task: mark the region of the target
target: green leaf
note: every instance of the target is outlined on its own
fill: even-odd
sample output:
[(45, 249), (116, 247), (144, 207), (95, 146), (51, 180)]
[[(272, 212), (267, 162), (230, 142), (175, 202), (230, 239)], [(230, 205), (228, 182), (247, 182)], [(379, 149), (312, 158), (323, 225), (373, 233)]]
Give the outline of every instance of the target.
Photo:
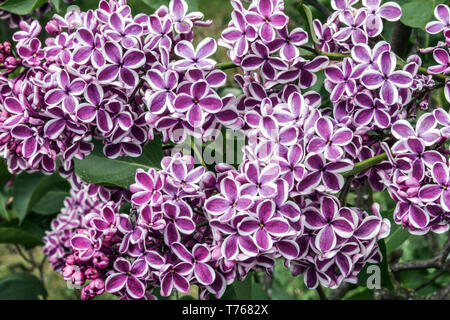
[(71, 196), (69, 192), (64, 190), (56, 190), (54, 191), (50, 191), (46, 194), (33, 206), (32, 211), (39, 214), (44, 215), (49, 215), (59, 213), (64, 204), (65, 197)]
[(18, 219), (13, 221), (5, 221), (0, 223), (0, 243), (17, 244), (23, 245), (24, 247), (29, 248), (43, 244), (42, 239), (45, 234), (41, 228), (35, 224), (27, 220), (23, 221), (20, 225)]
[(233, 284), (229, 285), (221, 299), (222, 300), (257, 300), (268, 299), (266, 294), (260, 285), (260, 284), (256, 283), (254, 279), (255, 273), (249, 273), (243, 281), (234, 280)]
[(435, 4), (435, 0), (412, 0), (414, 1), (409, 1), (403, 4), (401, 4), (402, 14), (400, 21), (404, 24), (411, 27), (424, 29), (426, 25), (429, 21), (433, 20), (433, 15)]
[(60, 10), (60, 0), (51, 0), (53, 4), (54, 5), (57, 12), (61, 11)]
[(2, 217), (6, 220), (9, 220), (9, 216), (7, 211), (6, 208), (6, 204), (7, 200), (6, 196), (2, 193), (0, 191), (0, 217)]
[(57, 173), (50, 175), (44, 175), (40, 173), (26, 174), (28, 173), (22, 173), (15, 178), (13, 189), (13, 205), (17, 212), (17, 216), (21, 222), (34, 206), (48, 192), (57, 187), (69, 189), (69, 184)]
[(0, 278), (0, 300), (38, 300), (40, 296), (46, 296), (47, 294), (45, 288), (40, 280), (36, 277), (30, 274), (22, 273), (15, 274), (11, 274), (4, 277)]
[(386, 245), (386, 248), (387, 252), (391, 252), (397, 248), (407, 240), (410, 236), (410, 234), (407, 229), (402, 228), (401, 226), (395, 225), (391, 228), (391, 233), (385, 241)]
[(1, 159), (0, 162), (0, 189), (2, 189), (12, 176), (7, 167), (6, 162), (4, 159)]
[(136, 170), (140, 168), (146, 170), (153, 168), (160, 169), (160, 162), (163, 157), (162, 145), (159, 137), (155, 137), (155, 139), (149, 142), (143, 149), (143, 154), (139, 157), (135, 158), (129, 157), (119, 157), (115, 159), (106, 158), (103, 154), (101, 142), (95, 142), (94, 151), (87, 157), (84, 160), (74, 159), (75, 173), (84, 181), (91, 184), (106, 185), (110, 185), (128, 188), (130, 184), (134, 183)]
[(44, 4), (48, 2), (48, 0), (6, 0), (5, 2), (0, 5), (0, 9), (6, 11), (19, 15), (25, 15), (30, 13)]
[[(380, 282), (381, 287), (389, 289), (393, 289), (393, 285), (391, 281), (387, 261), (386, 246), (383, 239), (378, 241), (379, 248), (382, 254), (383, 259), (380, 263), (376, 264), (380, 269), (381, 283)], [(368, 267), (375, 264), (366, 264), (360, 272), (358, 276), (358, 284), (361, 286), (367, 286), (367, 281), (370, 275), (367, 271)]]

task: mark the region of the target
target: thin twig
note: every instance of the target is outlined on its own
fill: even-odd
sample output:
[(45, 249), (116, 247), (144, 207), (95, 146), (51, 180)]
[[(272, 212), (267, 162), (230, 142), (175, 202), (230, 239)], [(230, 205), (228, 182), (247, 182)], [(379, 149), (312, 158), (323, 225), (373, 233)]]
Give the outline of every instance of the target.
[(414, 289), (416, 291), (418, 291), (422, 289), (431, 284), (442, 275), (448, 271), (444, 270), (440, 270), (440, 271), (436, 273), (433, 277), (426, 281), (421, 284)]

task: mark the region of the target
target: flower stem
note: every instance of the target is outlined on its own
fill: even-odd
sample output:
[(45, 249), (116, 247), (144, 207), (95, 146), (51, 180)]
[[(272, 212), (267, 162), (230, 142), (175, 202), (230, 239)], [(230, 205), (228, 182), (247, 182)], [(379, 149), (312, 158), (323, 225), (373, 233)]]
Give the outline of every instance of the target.
[(203, 167), (207, 168), (207, 167), (203, 159), (202, 154), (198, 149), (194, 139), (191, 139), (191, 148), (193, 149), (194, 153), (194, 161), (197, 157)]
[(217, 63), (215, 66), (216, 69), (224, 70), (229, 69), (235, 68), (239, 66), (230, 61), (225, 61), (227, 62)]
[(343, 173), (342, 175), (345, 177), (356, 175), (358, 173), (364, 170), (379, 164), (379, 163), (388, 159), (386, 153), (381, 153), (381, 154), (357, 163), (354, 165), (353, 169)]

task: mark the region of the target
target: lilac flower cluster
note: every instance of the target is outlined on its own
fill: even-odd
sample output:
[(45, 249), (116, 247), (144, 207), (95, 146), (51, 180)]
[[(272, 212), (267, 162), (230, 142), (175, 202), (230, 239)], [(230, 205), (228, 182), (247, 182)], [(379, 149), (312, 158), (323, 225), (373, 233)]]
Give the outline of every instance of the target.
[[(315, 48), (307, 46), (308, 34), (300, 28), (289, 31), (283, 0), (255, 0), (245, 7), (240, 0), (232, 0), (232, 19), (218, 43), (228, 49), (228, 57), (244, 71), (234, 77), (242, 90), (242, 95), (219, 97), (217, 90), (227, 79), (210, 57), (216, 50), (216, 41), (208, 37), (193, 47), (192, 25), (205, 26), (201, 12), (188, 13), (185, 0), (172, 0), (168, 8), (163, 6), (153, 15), (138, 15), (133, 18), (126, 3), (121, 1), (100, 1), (99, 9), (85, 13), (70, 12), (65, 18), (56, 16), (45, 29), (56, 37), (48, 39), (44, 50), (36, 36), (41, 31), (37, 24), (26, 25), (15, 35), (22, 64), (28, 69), (16, 80), (5, 80), (0, 145), (13, 171), (29, 170), (54, 171), (56, 157), (62, 156), (66, 173), (78, 186), (46, 238), (46, 251), (52, 258), (53, 265), (68, 280), (83, 286), (83, 298), (88, 299), (107, 291), (126, 299), (154, 299), (153, 290), (159, 287), (161, 296), (169, 296), (173, 291), (186, 292), (194, 285), (198, 286), (201, 298), (220, 297), (232, 281), (244, 279), (251, 270), (272, 272), (276, 259), (282, 259), (293, 275), (304, 275), (305, 284), (311, 289), (319, 285), (336, 289), (343, 281), (356, 283), (358, 273), (366, 263), (378, 263), (382, 258), (377, 241), (389, 235), (390, 221), (381, 216), (378, 203), (372, 204), (372, 214), (345, 204), (345, 175), (359, 162), (379, 156), (389, 159), (346, 178), (356, 188), (367, 182), (374, 191), (386, 190), (397, 203), (393, 220), (415, 234), (449, 231), (450, 167), (448, 146), (450, 114), (442, 109), (431, 110), (429, 91), (444, 85), (446, 98), (450, 98), (449, 63), (449, 6), (439, 5), (434, 12), (437, 20), (426, 27), (429, 33), (444, 32), (446, 41), (423, 51), (432, 52), (438, 64), (424, 71), (419, 55), (411, 55), (404, 61), (392, 52), (390, 44), (380, 39), (382, 20), (397, 21), (401, 15), (400, 7), (391, 1), (381, 5), (381, 0), (363, 0), (361, 8), (356, 8), (357, 0), (332, 0), (333, 13), (325, 23), (314, 20), (314, 32), (320, 44)], [(160, 170), (137, 170), (131, 193), (80, 184), (70, 170), (70, 159), (90, 154), (92, 138), (102, 139), (106, 156), (139, 155), (143, 144), (153, 136), (153, 130), (161, 132), (165, 141), (182, 142), (189, 134), (207, 141), (222, 126), (243, 131), (248, 141), (240, 165), (217, 164), (214, 173), (194, 164), (193, 158), (179, 154), (163, 158)], [(317, 81), (319, 70), (325, 74), (324, 86), (330, 95), (329, 102), (311, 89)], [(120, 205), (131, 202), (130, 214), (120, 213)], [(85, 199), (93, 190), (101, 193), (92, 199)], [(408, 121), (418, 115), (415, 127)]]
[(63, 17), (56, 15), (46, 24), (45, 29), (51, 36), (45, 40), (44, 46), (38, 38), (43, 29), (37, 21), (20, 23), (20, 30), (12, 36), (17, 43), (17, 53), (21, 59), (13, 61), (8, 57), (8, 65), (22, 64), (24, 70), (14, 79), (0, 78), (2, 93), (0, 100), (0, 109), (2, 113), (0, 150), (5, 154), (10, 172), (18, 173), (24, 170), (52, 172), (56, 169), (56, 158), (61, 158), (65, 171), (71, 168), (73, 158), (83, 158), (92, 151), (92, 139), (101, 139), (104, 145), (104, 154), (110, 158), (127, 155), (134, 157), (141, 155), (143, 145), (153, 138), (153, 128), (163, 133), (164, 140), (181, 141), (190, 133), (199, 132), (207, 138), (207, 129), (220, 127), (224, 123), (232, 123), (237, 116), (229, 112), (215, 90), (225, 82), (226, 76), (222, 71), (213, 70), (215, 62), (209, 58), (216, 50), (216, 41), (208, 37), (194, 49), (191, 43), (193, 37), (192, 26), (208, 26), (200, 12), (187, 13), (187, 3), (183, 0), (172, 0), (168, 8), (163, 6), (152, 15), (139, 14), (133, 17), (125, 0), (109, 1), (101, 0), (98, 9), (86, 12), (70, 11)]
[[(261, 194), (257, 194), (251, 182), (243, 183), (247, 176), (225, 165), (217, 165), (220, 173), (216, 176), (202, 167), (193, 168), (193, 158), (179, 155), (162, 159), (162, 170), (137, 170), (135, 183), (130, 186), (131, 197), (119, 190), (109, 190), (99, 187), (82, 184), (80, 188), (74, 188), (61, 213), (52, 223), (52, 230), (46, 233), (44, 251), (50, 258), (53, 268), (62, 274), (65, 280), (82, 287), (82, 299), (90, 299), (106, 291), (117, 295), (124, 299), (154, 299), (153, 290), (159, 287), (161, 296), (169, 296), (173, 290), (187, 293), (193, 284), (198, 285), (202, 299), (212, 294), (219, 298), (224, 292), (227, 285), (235, 280), (244, 278), (250, 270), (265, 270), (271, 274), (276, 258), (282, 258), (295, 275), (305, 272), (305, 282), (310, 289), (320, 284), (335, 289), (343, 280), (356, 282), (356, 275), (366, 262), (378, 262), (381, 258), (376, 242), (389, 234), (389, 221), (380, 216), (377, 205), (373, 206), (374, 216), (355, 208), (341, 207), (336, 198), (319, 193), (310, 198), (288, 200), (289, 190), (287, 182), (265, 169), (260, 180), (265, 181), (269, 175), (273, 179), (259, 188)], [(120, 206), (124, 201), (133, 204), (129, 214), (119, 213)], [(301, 212), (298, 205), (303, 200)]]
[[(446, 41), (441, 41), (434, 47), (421, 50), (422, 53), (433, 52), (433, 56), (438, 65), (436, 65), (428, 68), (428, 74), (439, 74), (446, 75), (450, 73), (450, 54), (449, 56), (450, 48), (450, 9), (448, 5), (440, 4), (434, 9), (434, 15), (437, 20), (429, 22), (426, 26), (426, 31), (431, 34), (437, 34), (442, 33)], [(445, 84), (444, 91), (447, 101), (450, 102), (450, 81), (447, 77)]]
[(397, 140), (390, 151), (385, 145), (385, 149), (389, 156), (390, 170), (379, 172), (391, 196), (397, 203), (394, 213), (394, 221), (404, 226), (413, 234), (424, 234), (430, 231), (441, 233), (448, 231), (450, 226), (448, 222), (450, 218), (450, 193), (447, 189), (450, 182), (449, 169), (449, 153), (445, 146), (445, 142), (449, 137), (450, 114), (442, 109), (437, 109), (430, 113), (425, 113), (418, 120), (414, 129), (408, 121), (400, 120), (394, 123), (392, 127), (392, 133)]

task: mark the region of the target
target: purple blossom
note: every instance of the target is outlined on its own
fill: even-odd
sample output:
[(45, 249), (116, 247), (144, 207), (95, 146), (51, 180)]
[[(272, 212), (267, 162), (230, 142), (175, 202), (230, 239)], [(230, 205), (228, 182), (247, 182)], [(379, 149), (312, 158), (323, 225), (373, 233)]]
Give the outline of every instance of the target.
[(191, 68), (198, 68), (204, 70), (212, 70), (216, 62), (208, 57), (215, 53), (217, 49), (217, 45), (215, 40), (211, 38), (204, 38), (198, 45), (195, 50), (193, 46), (190, 42), (184, 40), (177, 43), (175, 47), (175, 53), (184, 59), (179, 60), (174, 63), (174, 68), (178, 70), (185, 70)]
[(444, 163), (440, 162), (436, 162), (432, 168), (431, 173), (433, 180), (436, 184), (425, 185), (421, 188), (419, 192), (419, 196), (422, 200), (426, 202), (435, 201), (441, 204), (445, 211), (450, 211), (450, 179), (449, 170), (448, 166)]
[(437, 20), (438, 21), (432, 21), (428, 23), (427, 24), (425, 28), (426, 31), (431, 34), (436, 34), (442, 31), (446, 32), (450, 27), (450, 10), (448, 6), (444, 4), (440, 4), (435, 7), (434, 11), (434, 15)]
[(136, 182), (130, 186), (130, 190), (133, 194), (131, 198), (132, 203), (138, 206), (149, 204), (153, 206), (161, 204), (163, 200), (161, 190), (164, 185), (164, 177), (157, 173), (155, 169), (149, 169), (146, 173), (143, 169), (138, 169), (135, 176)]
[(270, 80), (274, 79), (276, 74), (276, 70), (282, 70), (287, 69), (287, 65), (284, 61), (279, 58), (271, 57), (269, 49), (267, 46), (258, 42), (254, 42), (251, 47), (253, 54), (249, 54), (245, 56), (241, 63), (242, 67), (246, 72), (256, 70), (261, 68), (261, 73), (265, 78)]
[(367, 18), (367, 14), (365, 10), (361, 9), (354, 14), (348, 10), (344, 11), (340, 16), (341, 22), (345, 24), (346, 26), (333, 35), (333, 39), (340, 41), (345, 41), (350, 38), (354, 45), (362, 43), (366, 44), (368, 42), (367, 35), (362, 28)]
[(273, 41), (276, 36), (276, 31), (286, 26), (289, 20), (287, 16), (278, 9), (277, 5), (277, 1), (271, 0), (260, 0), (254, 10), (247, 13), (245, 17), (249, 24), (258, 28), (259, 35), (263, 41), (267, 43)]
[(233, 52), (235, 56), (240, 57), (244, 56), (248, 52), (250, 45), (258, 36), (257, 32), (253, 26), (248, 25), (243, 14), (235, 9), (231, 14), (233, 24), (222, 32), (222, 39), (227, 43), (233, 45)]
[(180, 262), (175, 265), (169, 264), (165, 265), (161, 273), (161, 296), (169, 296), (174, 288), (181, 292), (187, 292), (190, 287), (188, 280), (194, 268), (193, 264), (185, 262)]
[(244, 211), (249, 209), (253, 203), (251, 196), (241, 195), (241, 189), (243, 188), (232, 179), (227, 177), (223, 179), (220, 183), (220, 194), (212, 197), (208, 199), (205, 203), (205, 208), (211, 215), (215, 216), (219, 216), (219, 221), (226, 222), (230, 220), (236, 216), (240, 211)]
[(365, 28), (369, 37), (375, 37), (381, 33), (383, 29), (382, 18), (391, 21), (396, 21), (400, 19), (402, 12), (400, 7), (397, 3), (393, 2), (387, 2), (380, 6), (382, 0), (363, 0), (363, 4), (367, 9), (367, 16)]
[(279, 39), (277, 38), (268, 44), (271, 52), (278, 50), (280, 50), (280, 57), (284, 60), (291, 61), (299, 56), (299, 52), (298, 47), (307, 43), (308, 39), (308, 35), (303, 29), (299, 28), (294, 28), (289, 34), (287, 27), (278, 30)]
[(203, 125), (205, 121), (206, 113), (216, 113), (223, 107), (223, 103), (216, 93), (211, 90), (210, 89), (205, 81), (199, 81), (192, 85), (188, 93), (179, 93), (173, 103), (175, 110), (179, 112), (187, 112), (186, 116), (189, 124), (193, 127), (199, 127)]
[(320, 200), (320, 210), (312, 208), (304, 212), (306, 218), (305, 221), (306, 226), (314, 230), (318, 230), (318, 233), (315, 239), (315, 247), (320, 250), (320, 252), (325, 253), (333, 250), (337, 243), (337, 237), (349, 238), (353, 235), (354, 229), (353, 223), (340, 215), (339, 207), (335, 198), (327, 197), (322, 197)]
[(114, 42), (106, 42), (104, 46), (105, 57), (108, 63), (98, 69), (97, 74), (98, 79), (101, 84), (110, 83), (119, 77), (119, 78), (126, 87), (131, 89), (135, 88), (139, 81), (136, 70), (145, 64), (145, 55), (140, 51), (135, 49), (127, 50), (125, 54), (123, 54), (123, 48)]
[(260, 250), (269, 250), (272, 248), (274, 240), (287, 234), (290, 228), (288, 223), (284, 218), (275, 216), (275, 203), (270, 200), (262, 201), (257, 207), (256, 212), (257, 217), (253, 218), (249, 217), (242, 220), (239, 225), (239, 229), (243, 235), (252, 235), (256, 245), (257, 245)]
[(114, 268), (115, 272), (108, 276), (105, 282), (105, 290), (111, 293), (115, 293), (124, 289), (128, 295), (135, 299), (139, 299), (143, 297), (146, 289), (144, 279), (148, 272), (148, 267), (146, 262), (142, 259), (138, 259), (131, 263), (126, 259), (119, 257), (114, 261)]
[(325, 158), (320, 154), (316, 154), (310, 153), (305, 160), (305, 165), (309, 173), (298, 183), (297, 189), (299, 193), (304, 194), (310, 193), (319, 186), (320, 182), (323, 181), (325, 187), (333, 192), (338, 192), (342, 187), (344, 183), (344, 179), (340, 173), (353, 169), (353, 163), (347, 159), (338, 160), (338, 161), (330, 163), (326, 163)]
[(315, 153), (321, 153), (323, 152), (326, 158), (331, 161), (335, 161), (339, 159), (343, 156), (344, 152), (342, 147), (350, 143), (353, 137), (353, 134), (351, 130), (346, 128), (341, 128), (334, 130), (333, 122), (329, 119), (324, 117), (317, 120), (315, 127), (315, 130), (319, 137), (315, 137), (309, 142), (307, 151)]
[(213, 268), (207, 263), (211, 260), (211, 255), (210, 251), (206, 245), (201, 244), (197, 244), (193, 246), (192, 252), (193, 253), (189, 252), (183, 244), (177, 242), (172, 244), (171, 248), (177, 256), (179, 258), (187, 263), (192, 263), (194, 267), (193, 269), (195, 277), (202, 285), (210, 285), (214, 282), (216, 274)]
[(345, 93), (348, 96), (352, 96), (356, 93), (357, 89), (356, 80), (360, 77), (363, 70), (357, 68), (353, 68), (351, 60), (349, 58), (345, 58), (342, 65), (342, 69), (337, 66), (333, 65), (329, 66), (325, 69), (325, 74), (328, 80), (334, 84), (330, 97), (330, 102), (336, 102), (342, 98)]
[(378, 64), (380, 71), (371, 70), (364, 72), (361, 78), (361, 81), (366, 88), (373, 90), (381, 87), (380, 94), (382, 100), (389, 105), (394, 104), (398, 99), (398, 92), (397, 88), (406, 88), (412, 84), (412, 78), (410, 74), (404, 71), (394, 71), (396, 66), (397, 60), (394, 53), (386, 51), (381, 53), (378, 59)]

